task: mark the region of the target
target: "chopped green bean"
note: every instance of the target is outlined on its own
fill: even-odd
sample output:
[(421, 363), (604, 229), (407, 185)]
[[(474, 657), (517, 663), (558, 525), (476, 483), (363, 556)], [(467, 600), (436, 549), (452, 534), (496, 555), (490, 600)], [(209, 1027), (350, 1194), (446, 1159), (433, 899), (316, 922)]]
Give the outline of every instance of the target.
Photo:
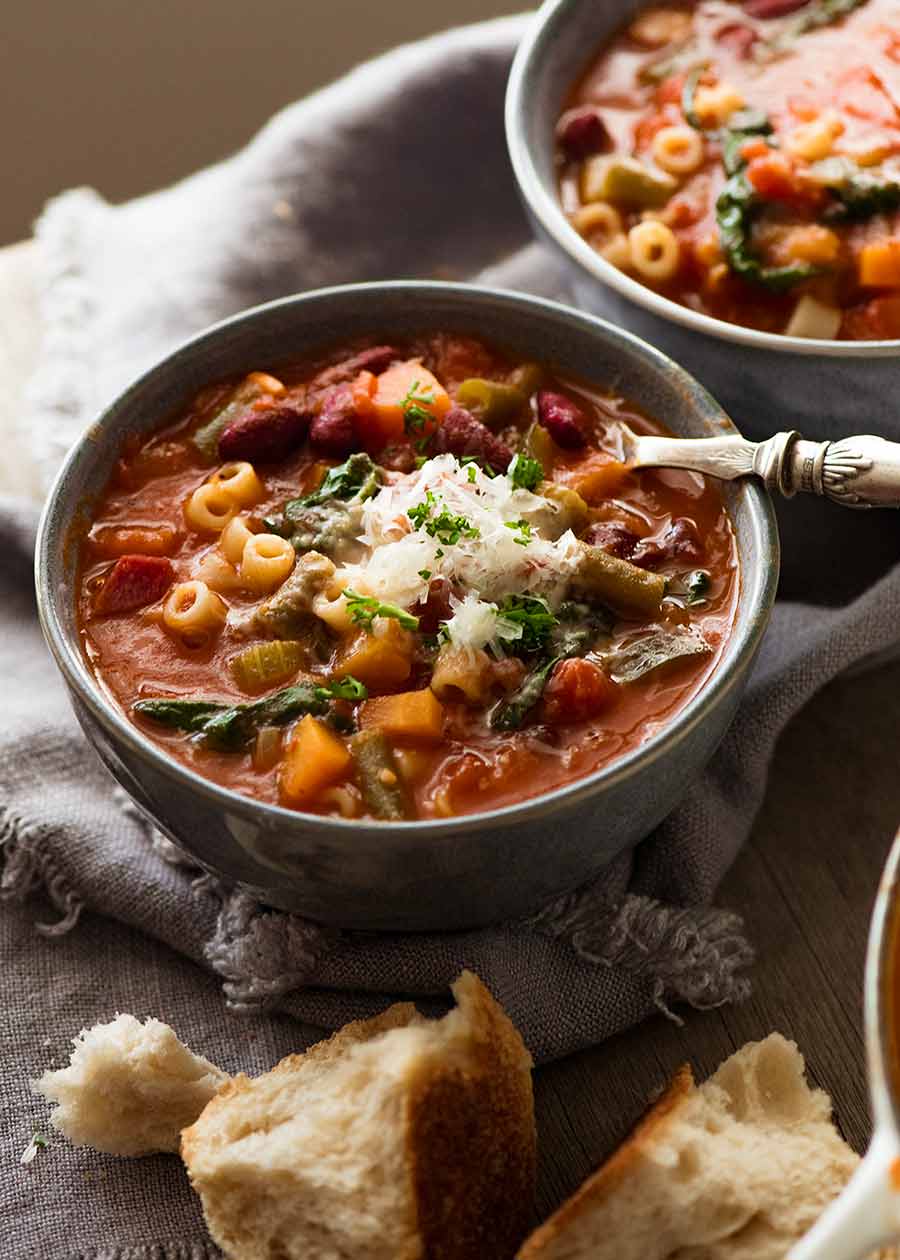
[(397, 822), (410, 816), (410, 803), (398, 771), (392, 751), (382, 732), (373, 727), (360, 732), (350, 740), (350, 747), (357, 772), (358, 782), (368, 809), (377, 818)]

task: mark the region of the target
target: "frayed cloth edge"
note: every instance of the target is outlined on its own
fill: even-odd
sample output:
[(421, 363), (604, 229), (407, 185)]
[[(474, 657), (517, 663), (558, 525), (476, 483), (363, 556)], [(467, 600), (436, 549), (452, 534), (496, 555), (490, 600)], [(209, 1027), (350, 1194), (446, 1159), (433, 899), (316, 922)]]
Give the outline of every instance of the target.
[(62, 917), (55, 923), (35, 923), (36, 930), (46, 937), (58, 937), (70, 931), (77, 923), (84, 905), (82, 897), (56, 863), (49, 843), (50, 837), (47, 829), (38, 824), (27, 822), (5, 808), (0, 810), (0, 900), (22, 902), (39, 889), (43, 890)]

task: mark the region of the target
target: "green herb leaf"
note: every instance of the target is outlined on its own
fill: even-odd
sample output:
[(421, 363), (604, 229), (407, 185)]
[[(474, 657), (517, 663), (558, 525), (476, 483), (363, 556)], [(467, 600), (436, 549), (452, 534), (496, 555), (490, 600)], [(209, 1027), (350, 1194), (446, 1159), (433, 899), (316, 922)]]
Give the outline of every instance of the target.
[(314, 694), (317, 698), (327, 701), (332, 700), (361, 701), (368, 698), (368, 690), (363, 683), (351, 675), (349, 675), (341, 679), (334, 680), (323, 686), (314, 687)]
[(516, 648), (528, 652), (538, 652), (544, 650), (552, 632), (558, 623), (558, 619), (544, 599), (529, 595), (510, 595), (498, 605), (498, 615), (505, 621), (522, 629), (521, 638), (516, 641)]
[(467, 518), (460, 514), (453, 514), (437, 500), (432, 491), (428, 489), (424, 500), (408, 510), (407, 515), (416, 528), (422, 530), (445, 546), (457, 544), (461, 538), (480, 538), (480, 530), (471, 524)]
[(418, 574), (422, 579), (426, 581), (430, 579), (432, 575), (432, 571), (424, 568), (420, 570), (419, 569)]
[(526, 454), (519, 452), (514, 457), (509, 466), (507, 473), (514, 488), (520, 488), (532, 491), (544, 480), (544, 471), (540, 462)]
[(349, 613), (353, 622), (364, 627), (367, 632), (371, 632), (375, 617), (382, 617), (394, 619), (404, 628), (414, 631), (418, 626), (420, 619), (396, 605), (380, 601), (376, 598), (360, 594), (347, 587), (342, 593), (346, 599)]
[(432, 386), (421, 390), (419, 381), (415, 380), (400, 403), (400, 407), (403, 415), (405, 432), (410, 435), (424, 436), (426, 426), (433, 422), (433, 413), (429, 408), (434, 402), (434, 394)]
[(701, 606), (708, 602), (707, 597), (711, 584), (711, 575), (707, 570), (699, 569), (687, 573), (673, 576), (668, 580), (666, 594), (666, 598), (685, 606)]
[(519, 532), (520, 536), (515, 539), (516, 543), (526, 547), (532, 538), (532, 527), (525, 519), (520, 519), (516, 521), (510, 521), (504, 522), (505, 527), (511, 530)]
[(287, 514), (292, 507), (309, 507), (319, 505), (332, 498), (347, 500), (368, 498), (374, 494), (383, 479), (383, 472), (365, 452), (354, 452), (345, 462), (330, 469), (317, 489), (306, 496), (290, 501), (285, 508)]

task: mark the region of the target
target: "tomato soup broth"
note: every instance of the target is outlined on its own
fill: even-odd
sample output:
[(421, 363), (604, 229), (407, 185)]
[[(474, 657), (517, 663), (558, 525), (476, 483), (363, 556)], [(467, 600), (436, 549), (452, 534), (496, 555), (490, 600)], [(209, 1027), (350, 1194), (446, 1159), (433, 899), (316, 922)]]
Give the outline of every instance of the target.
[(576, 229), (612, 263), (676, 302), (720, 319), (770, 332), (853, 341), (900, 337), (900, 5), (894, 0), (748, 0), (743, 4), (708, 1), (646, 9), (607, 44), (575, 87), (557, 129), (562, 205)]
[(619, 421), (642, 433), (665, 431), (626, 400), (513, 360), (473, 339), (436, 335), (411, 344), (349, 349), (327, 363), (259, 373), (203, 391), (184, 415), (147, 440), (129, 440), (82, 546), (78, 601), (83, 648), (96, 678), (130, 718), (167, 753), (209, 780), (258, 799), (340, 817), (431, 818), (478, 812), (537, 796), (610, 764), (663, 728), (710, 678), (733, 626), (739, 583), (734, 534), (717, 488), (694, 473), (660, 470), (630, 473), (620, 461)]

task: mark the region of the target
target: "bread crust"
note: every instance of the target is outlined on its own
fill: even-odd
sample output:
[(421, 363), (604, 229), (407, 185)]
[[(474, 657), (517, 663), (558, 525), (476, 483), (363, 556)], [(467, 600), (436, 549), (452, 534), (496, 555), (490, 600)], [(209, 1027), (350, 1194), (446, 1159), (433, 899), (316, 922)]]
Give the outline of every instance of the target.
[(460, 1011), (469, 1023), (465, 1054), (461, 1061), (438, 1057), (420, 1064), (409, 1082), (406, 1128), (407, 1158), (425, 1260), (502, 1260), (511, 1257), (529, 1229), (533, 1208), (536, 1164), (536, 1136), (531, 1078), (532, 1061), (516, 1029), (479, 979), (471, 973), (464, 973), (453, 987)]
[(530, 1236), (518, 1254), (517, 1260), (539, 1260), (558, 1238), (577, 1225), (579, 1218), (589, 1213), (617, 1190), (644, 1158), (645, 1152), (656, 1146), (688, 1100), (695, 1086), (691, 1067), (686, 1064), (680, 1067), (663, 1093), (643, 1114), (625, 1140), (606, 1163), (589, 1176), (555, 1213)]

